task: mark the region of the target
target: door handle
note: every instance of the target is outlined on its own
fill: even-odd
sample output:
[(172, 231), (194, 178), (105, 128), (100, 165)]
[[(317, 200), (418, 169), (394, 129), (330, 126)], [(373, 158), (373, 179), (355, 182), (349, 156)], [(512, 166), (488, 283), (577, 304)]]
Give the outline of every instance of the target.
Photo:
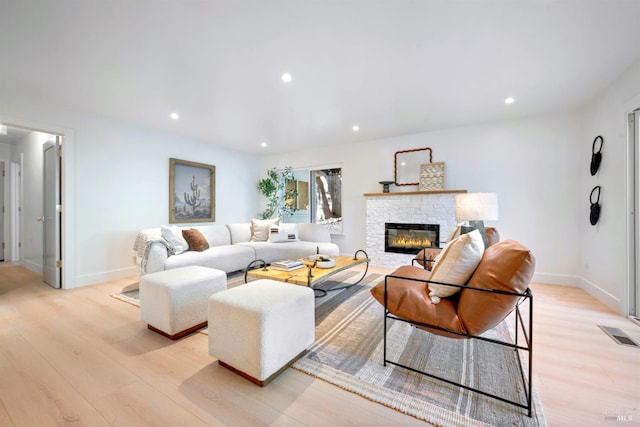
[(45, 220), (45, 218), (41, 216), (37, 217), (36, 216), (36, 221), (40, 222), (44, 222)]

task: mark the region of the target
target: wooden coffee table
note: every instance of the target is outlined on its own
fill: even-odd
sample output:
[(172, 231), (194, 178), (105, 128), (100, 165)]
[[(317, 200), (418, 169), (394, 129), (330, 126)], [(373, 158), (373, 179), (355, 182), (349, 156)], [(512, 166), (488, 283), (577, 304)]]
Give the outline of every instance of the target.
[[(330, 289), (330, 291), (348, 288), (360, 282), (366, 275), (368, 268), (369, 258), (364, 250), (358, 250), (353, 257), (347, 256), (335, 256), (336, 263), (335, 267), (329, 268), (319, 268), (314, 266), (314, 263), (301, 259), (305, 263), (305, 267), (297, 270), (289, 271), (285, 271), (274, 269), (269, 266), (262, 260), (256, 260), (249, 264), (245, 272), (245, 284), (248, 277), (260, 279), (269, 279), (304, 286), (312, 287), (319, 297), (327, 294), (327, 290), (313, 288), (318, 284), (323, 282), (338, 273), (361, 264), (367, 264), (362, 276), (356, 282), (337, 287)], [(253, 268), (257, 265), (262, 265), (262, 268)], [(362, 253), (365, 257), (357, 257)]]

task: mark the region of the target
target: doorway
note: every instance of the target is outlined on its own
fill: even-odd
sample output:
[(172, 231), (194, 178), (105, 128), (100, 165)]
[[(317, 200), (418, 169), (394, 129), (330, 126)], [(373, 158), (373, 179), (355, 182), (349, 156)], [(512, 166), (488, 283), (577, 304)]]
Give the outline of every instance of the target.
[[(9, 183), (5, 193), (5, 210), (8, 214), (5, 230), (5, 239), (9, 240), (6, 253), (7, 258), (43, 276), (43, 281), (57, 288), (63, 287), (61, 272), (62, 233), (61, 226), (62, 219), (61, 202), (62, 189), (60, 176), (61, 164), (60, 151), (56, 148), (61, 144), (62, 136), (25, 127), (5, 123), (7, 127), (7, 135), (0, 137), (1, 148), (11, 160), (4, 165), (10, 165), (9, 174), (6, 178)], [(53, 168), (56, 172), (56, 177), (45, 178)], [(54, 147), (48, 155), (47, 149), (49, 140)], [(54, 232), (48, 233), (45, 240), (45, 232), (48, 228)]]

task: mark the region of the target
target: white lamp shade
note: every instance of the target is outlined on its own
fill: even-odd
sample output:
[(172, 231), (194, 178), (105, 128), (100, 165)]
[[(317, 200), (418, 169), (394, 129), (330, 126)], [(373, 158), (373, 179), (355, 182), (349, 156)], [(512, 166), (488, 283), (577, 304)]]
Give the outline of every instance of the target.
[(498, 200), (497, 193), (468, 193), (464, 194), (459, 194), (455, 196), (455, 215), (457, 221), (498, 220)]

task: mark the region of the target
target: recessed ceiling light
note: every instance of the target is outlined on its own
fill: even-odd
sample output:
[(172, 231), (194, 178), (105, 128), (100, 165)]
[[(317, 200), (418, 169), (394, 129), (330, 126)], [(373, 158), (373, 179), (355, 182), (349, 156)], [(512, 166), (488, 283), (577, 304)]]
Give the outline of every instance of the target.
[(262, 142), (261, 145), (261, 147), (265, 148), (265, 146), (266, 148), (268, 144), (266, 142)]
[(171, 113), (170, 116), (171, 119), (176, 120), (180, 117), (179, 116), (178, 114), (174, 112), (175, 113)]
[(354, 125), (352, 128), (354, 132), (360, 131), (358, 130), (360, 129), (358, 125)]
[(282, 81), (286, 83), (290, 83), (292, 81), (292, 77), (291, 74), (287, 73), (284, 73), (281, 77)]
[(506, 98), (504, 102), (505, 102), (505, 104), (509, 105), (513, 103), (514, 103), (515, 99), (513, 97), (510, 97)]

